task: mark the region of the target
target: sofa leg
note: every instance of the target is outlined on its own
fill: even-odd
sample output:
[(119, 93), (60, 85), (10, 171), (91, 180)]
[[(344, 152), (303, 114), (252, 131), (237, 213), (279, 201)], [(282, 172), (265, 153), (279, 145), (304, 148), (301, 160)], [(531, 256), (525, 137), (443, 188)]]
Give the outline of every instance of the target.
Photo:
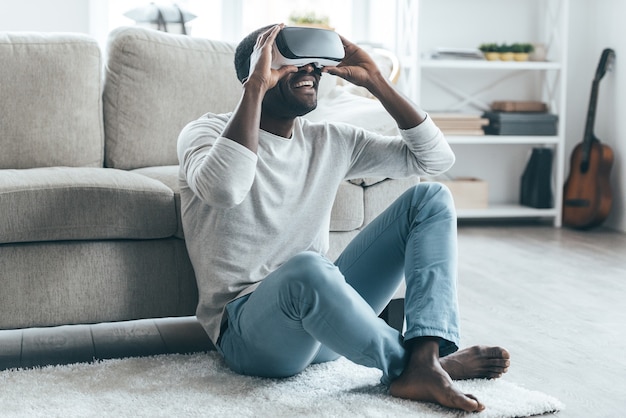
[(392, 327), (402, 333), (404, 325), (404, 298), (400, 299), (394, 299), (390, 301), (390, 302), (380, 315), (380, 317)]

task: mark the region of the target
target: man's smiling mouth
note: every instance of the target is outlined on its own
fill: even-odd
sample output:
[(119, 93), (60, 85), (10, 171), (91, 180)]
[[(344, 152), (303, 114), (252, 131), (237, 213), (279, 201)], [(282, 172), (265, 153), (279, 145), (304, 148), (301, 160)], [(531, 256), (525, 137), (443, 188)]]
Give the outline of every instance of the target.
[(304, 80), (293, 84), (293, 88), (297, 88), (306, 87), (313, 88), (315, 84), (312, 80)]

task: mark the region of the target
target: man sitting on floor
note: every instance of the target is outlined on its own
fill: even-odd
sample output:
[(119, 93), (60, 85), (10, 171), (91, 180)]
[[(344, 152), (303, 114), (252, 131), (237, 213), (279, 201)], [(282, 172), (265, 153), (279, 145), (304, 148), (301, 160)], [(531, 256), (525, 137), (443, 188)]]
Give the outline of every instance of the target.
[[(313, 65), (272, 67), (272, 46), (283, 24), (255, 30), (238, 45), (235, 58), (236, 72), (244, 87), (240, 101), (231, 114), (208, 114), (189, 124), (181, 133), (178, 146), (183, 222), (187, 245), (197, 278), (200, 300), (196, 315), (231, 369), (242, 374), (270, 377), (294, 376), (312, 363), (332, 360), (341, 355), (358, 364), (380, 369), (392, 396), (432, 402), (467, 411), (479, 411), (485, 408), (474, 396), (458, 391), (452, 379), (500, 377), (509, 367), (509, 354), (504, 348), (476, 346), (459, 351), (459, 324), (456, 289), (457, 246), (455, 209), (448, 189), (437, 183), (422, 183), (410, 189), (370, 224), (349, 244), (334, 263), (326, 258), (330, 213), (337, 190), (344, 179), (367, 177), (404, 177), (445, 172), (454, 162), (454, 156), (442, 134), (429, 117), (395, 90), (365, 51), (342, 38), (345, 56), (339, 65), (318, 69)], [(300, 118), (317, 106), (317, 87), (323, 71), (368, 89), (396, 121), (402, 134), (394, 139), (343, 124), (313, 123)], [(378, 317), (404, 278), (406, 282), (406, 331), (404, 336)]]

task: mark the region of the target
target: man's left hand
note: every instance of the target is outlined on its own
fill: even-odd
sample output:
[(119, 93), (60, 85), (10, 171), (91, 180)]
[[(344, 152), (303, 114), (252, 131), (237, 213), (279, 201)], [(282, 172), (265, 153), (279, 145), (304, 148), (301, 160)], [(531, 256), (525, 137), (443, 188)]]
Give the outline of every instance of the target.
[(378, 67), (369, 54), (355, 44), (340, 36), (345, 50), (345, 55), (342, 61), (336, 66), (325, 66), (322, 71), (338, 76), (356, 85), (364, 87), (371, 91), (373, 85), (377, 80), (383, 77)]

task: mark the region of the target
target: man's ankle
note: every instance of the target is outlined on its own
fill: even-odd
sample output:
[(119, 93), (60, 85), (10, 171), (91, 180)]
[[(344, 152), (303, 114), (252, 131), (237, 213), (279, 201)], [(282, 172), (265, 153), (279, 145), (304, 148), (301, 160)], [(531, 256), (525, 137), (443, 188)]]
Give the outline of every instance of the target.
[(407, 341), (406, 344), (407, 349), (410, 353), (410, 361), (417, 361), (421, 363), (425, 361), (431, 361), (433, 360), (438, 361), (439, 355), (440, 338), (432, 336), (415, 337)]

